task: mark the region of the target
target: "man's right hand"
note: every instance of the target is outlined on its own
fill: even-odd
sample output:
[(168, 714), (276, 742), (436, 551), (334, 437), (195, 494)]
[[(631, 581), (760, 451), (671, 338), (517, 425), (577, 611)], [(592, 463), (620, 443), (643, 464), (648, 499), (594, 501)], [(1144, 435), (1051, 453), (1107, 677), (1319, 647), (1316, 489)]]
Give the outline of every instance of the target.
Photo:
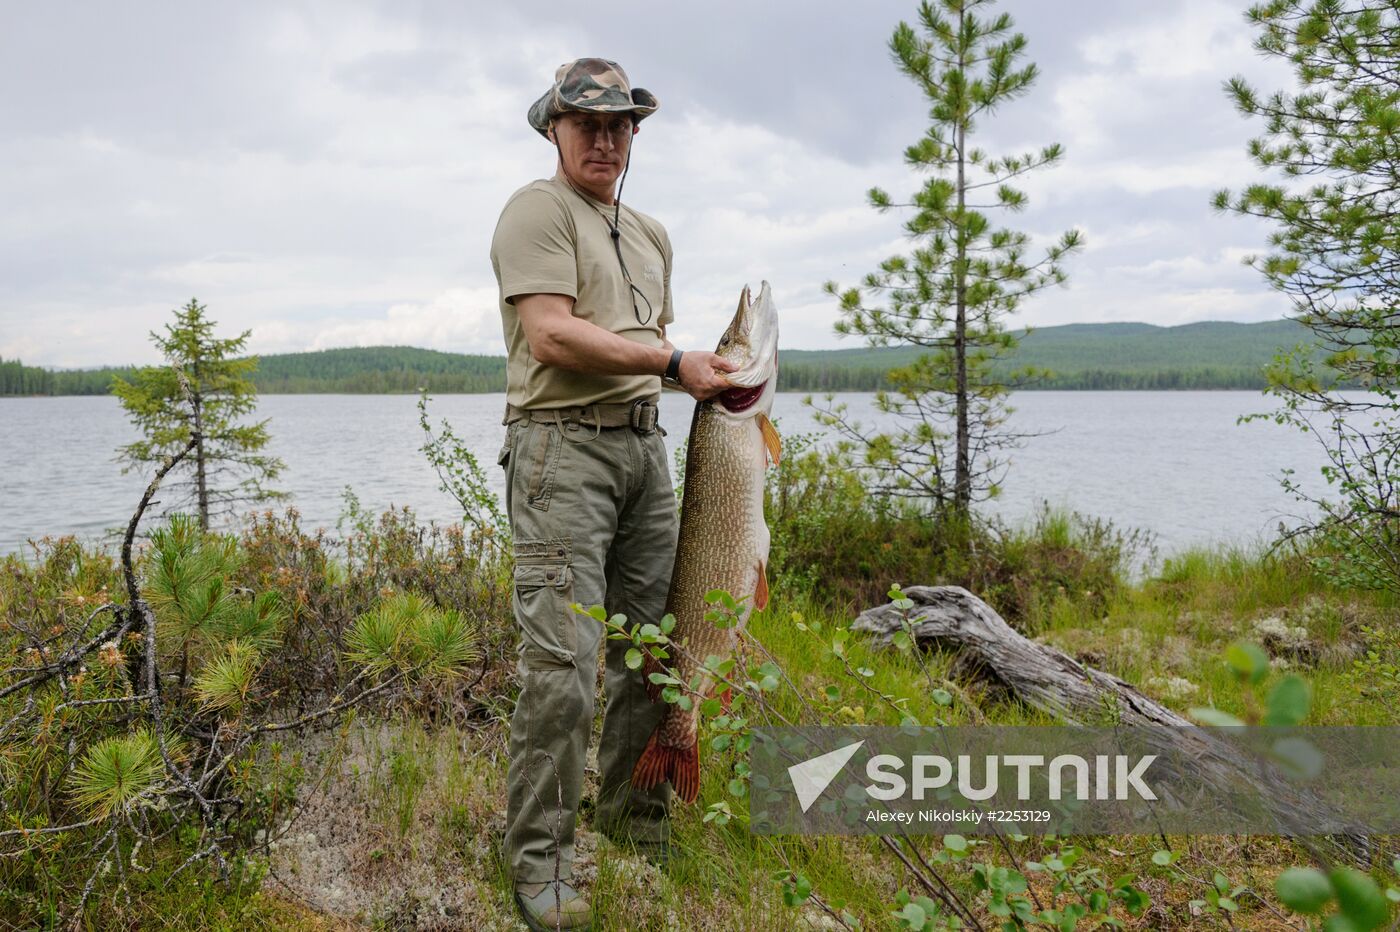
[(741, 367), (737, 364), (711, 351), (684, 351), (679, 368), (679, 386), (698, 401), (704, 401), (723, 391), (735, 387), (715, 370), (731, 373)]

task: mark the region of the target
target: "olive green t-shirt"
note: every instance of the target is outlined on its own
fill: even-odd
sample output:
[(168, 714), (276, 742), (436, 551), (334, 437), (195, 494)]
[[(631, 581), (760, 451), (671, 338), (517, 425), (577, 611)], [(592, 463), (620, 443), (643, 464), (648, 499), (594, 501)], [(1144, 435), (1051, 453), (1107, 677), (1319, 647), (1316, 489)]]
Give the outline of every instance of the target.
[(545, 408), (630, 401), (660, 392), (660, 375), (617, 375), (576, 372), (538, 363), (532, 356), (513, 301), (516, 296), (533, 293), (562, 294), (574, 298), (573, 315), (638, 343), (662, 347), (661, 327), (673, 319), (670, 283), (673, 256), (667, 232), (658, 221), (623, 204), (618, 222), (622, 258), (640, 295), (634, 295), (624, 277), (609, 229), (613, 208), (577, 190), (558, 176), (534, 181), (514, 193), (504, 207), (492, 240), (491, 259), (500, 290), (500, 309), (507, 352), (507, 402), (521, 408)]

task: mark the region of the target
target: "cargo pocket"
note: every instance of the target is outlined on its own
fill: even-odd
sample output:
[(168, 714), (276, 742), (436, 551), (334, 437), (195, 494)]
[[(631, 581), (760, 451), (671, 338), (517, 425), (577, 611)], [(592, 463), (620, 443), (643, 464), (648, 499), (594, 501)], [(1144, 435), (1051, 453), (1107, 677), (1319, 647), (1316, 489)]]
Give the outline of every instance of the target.
[(514, 424), (507, 425), (506, 434), (503, 445), (498, 453), (497, 462), (502, 468), (506, 467), (510, 456), (514, 428)]
[(514, 609), (524, 637), (523, 658), (527, 669), (547, 669), (573, 666), (577, 649), (577, 622), (570, 606), (574, 600), (573, 571), (568, 544), (562, 541), (528, 541), (518, 548), (514, 576)]
[(562, 438), (557, 428), (553, 428), (540, 423), (536, 428), (536, 437), (533, 447), (526, 494), (527, 504), (541, 511), (548, 511), (555, 474), (557, 469)]

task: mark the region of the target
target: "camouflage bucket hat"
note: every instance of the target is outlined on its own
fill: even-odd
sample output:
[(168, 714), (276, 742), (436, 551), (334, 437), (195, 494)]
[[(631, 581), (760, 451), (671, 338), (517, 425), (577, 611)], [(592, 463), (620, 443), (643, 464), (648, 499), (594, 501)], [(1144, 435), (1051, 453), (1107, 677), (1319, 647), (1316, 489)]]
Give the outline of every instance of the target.
[(561, 65), (556, 71), (553, 85), (528, 109), (529, 124), (546, 139), (549, 121), (563, 111), (601, 112), (631, 112), (638, 121), (655, 112), (659, 106), (657, 98), (645, 89), (631, 87), (625, 71), (615, 62), (598, 58), (580, 58)]

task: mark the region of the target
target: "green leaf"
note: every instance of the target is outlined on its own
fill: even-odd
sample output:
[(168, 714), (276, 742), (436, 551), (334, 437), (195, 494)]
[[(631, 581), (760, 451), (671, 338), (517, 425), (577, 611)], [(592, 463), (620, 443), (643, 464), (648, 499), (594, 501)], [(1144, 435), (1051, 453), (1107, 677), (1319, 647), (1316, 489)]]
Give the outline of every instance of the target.
[(1168, 850), (1157, 850), (1152, 856), (1152, 862), (1159, 866), (1166, 866), (1173, 862), (1174, 857), (1174, 853)]
[(630, 669), (637, 669), (641, 667), (644, 658), (641, 651), (636, 648), (629, 648), (626, 653), (624, 659), (626, 667)]
[(1130, 914), (1135, 916), (1139, 915), (1150, 906), (1151, 900), (1147, 893), (1135, 887), (1128, 886), (1120, 889), (1115, 893), (1123, 900), (1125, 907)]
[(1280, 901), (1294, 911), (1309, 914), (1318, 913), (1332, 899), (1332, 889), (1327, 877), (1317, 870), (1309, 867), (1292, 867), (1281, 873), (1276, 880), (1275, 889)]
[(915, 903), (911, 902), (906, 904), (902, 910), (893, 915), (903, 920), (912, 928), (922, 930), (927, 920), (927, 913), (922, 907)]
[(788, 879), (784, 886), (784, 904), (792, 908), (798, 906), (807, 900), (811, 892), (811, 881), (802, 874), (797, 874)]
[(1352, 868), (1337, 868), (1331, 872), (1330, 879), (1343, 915), (1359, 928), (1366, 930), (1373, 929), (1389, 919), (1389, 909), (1385, 899), (1376, 883), (1370, 876)]
[(1003, 887), (1004, 892), (1008, 894), (1017, 894), (1025, 892), (1028, 888), (1028, 883), (1024, 875), (1020, 871), (1012, 870), (1007, 870)]
[(1320, 775), (1324, 767), (1324, 759), (1320, 751), (1307, 739), (1297, 737), (1280, 739), (1274, 743), (1271, 750), (1272, 754), (1293, 778), (1303, 780), (1311, 780)]
[(1189, 710), (1191, 715), (1206, 725), (1215, 726), (1228, 726), (1233, 727), (1246, 725), (1243, 721), (1230, 714), (1211, 707), (1194, 707)]
[(1271, 691), (1266, 702), (1267, 711), (1263, 724), (1271, 726), (1295, 726), (1305, 719), (1309, 711), (1311, 699), (1307, 683), (1299, 676), (1291, 674), (1282, 678)]
[(1230, 645), (1225, 652), (1225, 659), (1241, 678), (1253, 683), (1259, 683), (1269, 671), (1269, 655), (1257, 644), (1241, 641)]

